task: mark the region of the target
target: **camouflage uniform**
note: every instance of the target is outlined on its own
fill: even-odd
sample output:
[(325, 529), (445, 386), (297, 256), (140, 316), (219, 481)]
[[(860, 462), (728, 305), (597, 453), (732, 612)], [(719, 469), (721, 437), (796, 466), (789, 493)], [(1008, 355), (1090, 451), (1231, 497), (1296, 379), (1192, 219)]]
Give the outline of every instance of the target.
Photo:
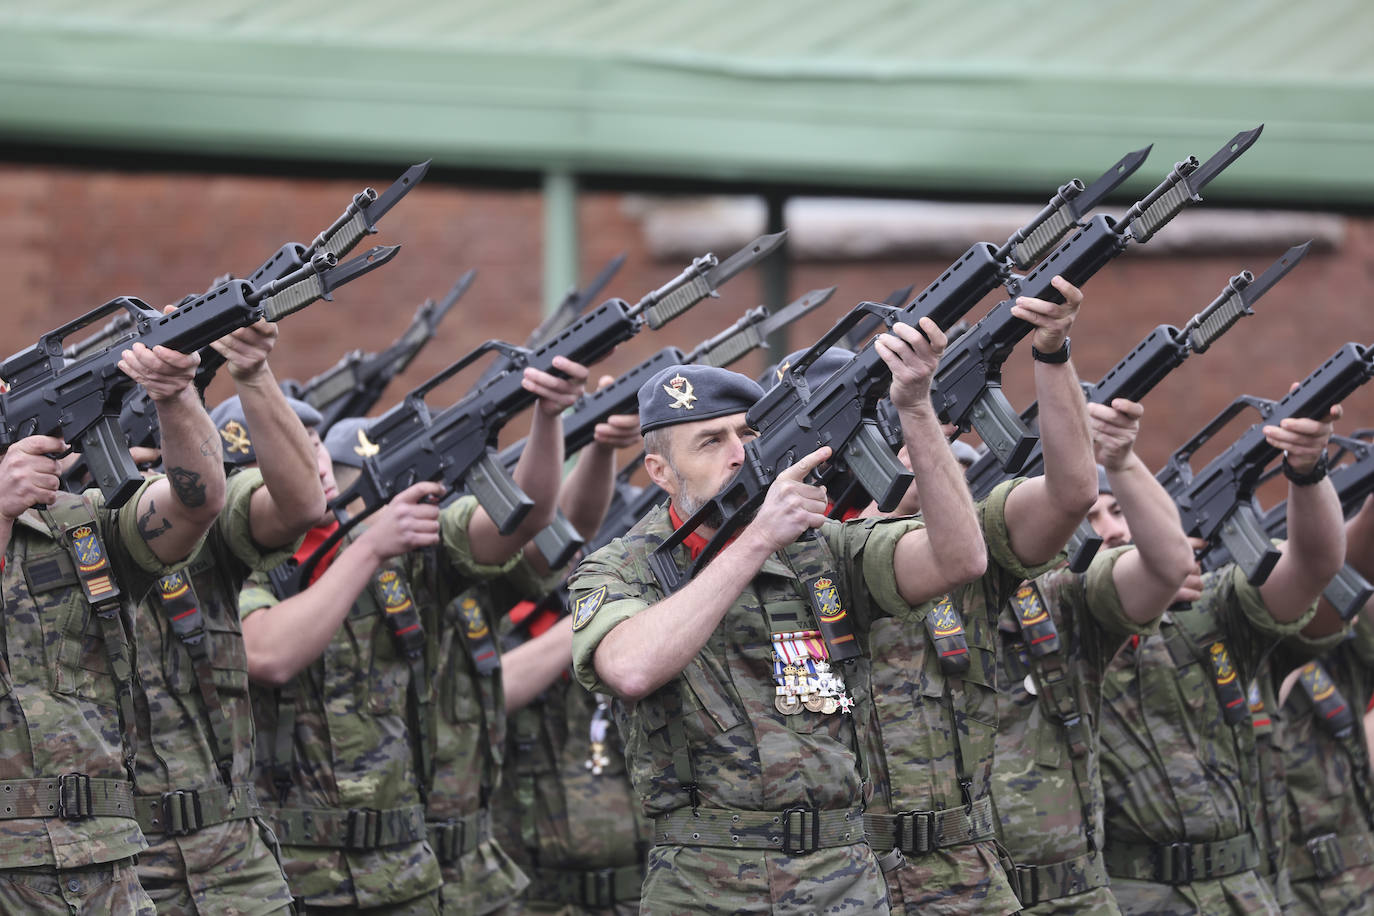
[[(138, 857), (138, 876), (162, 914), (264, 914), (289, 910), (291, 898), (282, 870), (267, 839), (253, 783), (253, 722), (248, 696), (247, 662), (237, 608), (238, 593), (251, 570), (264, 571), (286, 560), (290, 550), (265, 552), (254, 544), (249, 516), (252, 495), (263, 483), (260, 471), (246, 470), (229, 476), (225, 508), (184, 571), (163, 581), (172, 595), (189, 577), (191, 590), (184, 595), (199, 614), (163, 598), (157, 586), (140, 603), (135, 632), (138, 684), (135, 694), (139, 738), (135, 772), (136, 808), (150, 848)], [(193, 624), (194, 628), (185, 642), (178, 634)]]
[[(430, 838), (443, 872), (442, 909), (448, 915), (493, 913), (513, 901), (529, 881), (493, 835), (492, 799), (501, 779), (506, 730), (505, 702), (501, 676), (501, 662), (493, 625), (504, 608), (497, 594), (504, 579), (474, 584), (447, 603), (432, 602), (426, 605), (425, 627), (436, 636), (429, 641), (433, 691), (430, 699), (433, 739), (426, 813)], [(535, 577), (526, 563), (519, 561), (509, 576)]]
[[(147, 845), (134, 817), (130, 774), (132, 754), (131, 662), (123, 614), (132, 614), (130, 596), (143, 593), (159, 576), (172, 572), (151, 551), (137, 530), (134, 510), (147, 485), (120, 511), (106, 509), (100, 491), (90, 490), (80, 497), (62, 493), (46, 519), (31, 512), (15, 520), (4, 558), (0, 610), (0, 795), (0, 913), (154, 913), (152, 903), (139, 886), (131, 858)], [(122, 593), (112, 606), (100, 598), (111, 593), (103, 579), (111, 576)], [(84, 568), (96, 603), (94, 610), (79, 580)], [(94, 520), (94, 533), (80, 530)]]
[[(624, 749), (607, 694), (591, 694), (564, 675), (531, 705), (512, 715), (507, 750), (508, 765), (497, 807), (498, 834), (533, 882), (521, 908), (526, 912), (567, 916), (631, 916), (638, 913), (645, 859), (653, 832), (631, 784), (624, 757)], [(596, 743), (596, 768), (592, 767), (594, 727), (603, 739)]]
[[(1292, 623), (1278, 624), (1269, 614), (1259, 592), (1233, 564), (1205, 575), (1203, 595), (1189, 607), (1165, 611), (1158, 635), (1124, 645), (1108, 671), (1103, 690), (1101, 770), (1106, 801), (1106, 858), (1114, 892), (1124, 913), (1246, 913), (1279, 911), (1273, 892), (1263, 877), (1264, 861), (1256, 841), (1254, 820), (1258, 774), (1254, 736), (1244, 685), (1253, 680), (1264, 652), (1278, 640), (1302, 629), (1313, 610)], [(1221, 694), (1235, 718), (1228, 724)]]
[[(876, 725), (867, 755), (874, 791), (866, 819), (871, 843), (883, 859), (893, 912), (947, 915), (1012, 913), (1020, 908), (995, 845), (995, 822), (990, 793), (997, 716), (996, 667), (998, 609), (1021, 581), (1051, 566), (1023, 567), (1012, 550), (1005, 522), (1005, 501), (1018, 480), (1003, 483), (976, 506), (990, 557), (985, 575), (955, 591), (941, 610), (934, 601), (899, 615), (874, 620), (869, 638), (873, 651), (872, 692)], [(955, 651), (942, 643), (940, 616), (953, 611), (962, 625), (969, 663), (964, 673), (947, 675), (940, 664), (944, 651)], [(902, 830), (901, 855), (890, 853), (898, 828)]]
[(1001, 839), (1017, 866), (1018, 891), (1028, 913), (1120, 914), (1101, 858), (1103, 796), (1098, 768), (1102, 678), (1115, 652), (1130, 636), (1147, 634), (1153, 627), (1139, 627), (1126, 616), (1113, 577), (1115, 564), (1130, 547), (1099, 552), (1086, 572), (1078, 575), (1063, 567), (1045, 574), (1020, 589), (998, 618), (1002, 644), (999, 660), (999, 713), (992, 792), (998, 816)]
[(1284, 752), (1287, 730), (1284, 714), (1278, 708), (1272, 656), (1266, 656), (1261, 662), (1256, 676), (1249, 686), (1247, 698), (1253, 735), (1259, 790), (1252, 795), (1255, 836), (1266, 878), (1282, 912), (1289, 912), (1295, 903), (1286, 863), (1291, 834), (1287, 816), (1287, 782)]
[[(813, 611), (801, 583), (833, 575), (862, 646), (872, 621), (882, 615), (912, 613), (897, 591), (891, 562), (898, 539), (921, 524), (911, 520), (870, 519), (822, 526), (819, 539), (792, 545), (769, 558), (737, 599), (691, 664), (666, 684), (635, 704), (623, 721), (631, 779), (655, 830), (641, 901), (642, 913), (888, 913), (886, 894), (876, 858), (864, 839), (862, 814), (866, 800), (858, 756), (871, 712), (867, 659), (860, 657), (838, 667), (858, 715), (780, 712), (775, 676), (774, 633), (814, 629)], [(646, 559), (673, 531), (667, 510), (660, 505), (618, 540), (581, 563), (571, 583), (574, 612), (574, 669), (580, 682), (591, 691), (610, 692), (596, 675), (593, 659), (600, 640), (615, 626), (664, 597)], [(682, 565), (690, 553), (684, 545), (674, 559)]]
[[(440, 550), (414, 552), (380, 567), (319, 659), (281, 690), (252, 688), (257, 737), (257, 787), (279, 841), (292, 892), (308, 909), (373, 908), (389, 913), (437, 913), (440, 869), (428, 841), (412, 721), (417, 712), (410, 687), (416, 680), (410, 658), (400, 650), (387, 622), (412, 607), (440, 600), (471, 577), (501, 572), (474, 563), (466, 531), (476, 502), (468, 497), (442, 511)], [(239, 598), (243, 617), (277, 603), (267, 577), (255, 573)]]
[[(1374, 692), (1374, 628), (1362, 614), (1350, 635), (1321, 661), (1322, 676), (1314, 670), (1303, 674), (1307, 681), (1295, 683), (1284, 706), (1285, 757), (1291, 830), (1288, 864), (1298, 912), (1317, 914), (1374, 914), (1374, 804), (1363, 714)], [(1350, 734), (1339, 737), (1323, 723), (1337, 721), (1338, 703), (1346, 706), (1351, 717)], [(1275, 656), (1275, 671), (1286, 671), (1293, 666), (1287, 642)], [(1325, 696), (1325, 686), (1336, 688), (1330, 696)], [(1323, 714), (1318, 713), (1315, 707), (1320, 701)]]

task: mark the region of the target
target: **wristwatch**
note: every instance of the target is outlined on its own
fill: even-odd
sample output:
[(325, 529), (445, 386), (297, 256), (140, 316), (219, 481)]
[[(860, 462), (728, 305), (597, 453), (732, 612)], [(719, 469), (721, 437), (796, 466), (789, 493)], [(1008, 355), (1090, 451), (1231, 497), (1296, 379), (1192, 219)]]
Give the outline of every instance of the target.
[(1061, 364), (1067, 362), (1070, 357), (1070, 338), (1066, 337), (1059, 349), (1048, 353), (1039, 350), (1032, 343), (1031, 350), (1032, 358), (1036, 361), (1051, 364)]
[(1328, 472), (1328, 462), (1327, 455), (1324, 451), (1319, 457), (1312, 469), (1305, 473), (1299, 473), (1292, 468), (1285, 455), (1282, 462), (1282, 470), (1285, 477), (1296, 486), (1302, 487), (1315, 485), (1325, 478)]

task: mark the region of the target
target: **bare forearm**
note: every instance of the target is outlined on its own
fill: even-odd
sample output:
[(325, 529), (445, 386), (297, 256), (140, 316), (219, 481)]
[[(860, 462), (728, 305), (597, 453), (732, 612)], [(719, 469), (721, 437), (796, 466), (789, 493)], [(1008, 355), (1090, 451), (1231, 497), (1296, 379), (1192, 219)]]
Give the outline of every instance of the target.
[(264, 364), (262, 369), (249, 378), (236, 379), (237, 386), (248, 427), (253, 433), (253, 446), (265, 485), (255, 496), (250, 517), (254, 539), (263, 546), (278, 547), (289, 543), (319, 520), (325, 512), (325, 501), (314, 451), (303, 424), (288, 404), (268, 366)]
[(1140, 459), (1133, 452), (1122, 467), (1108, 469), (1108, 476), (1113, 492), (1129, 524), (1136, 550), (1119, 558), (1113, 569), (1113, 577), (1126, 615), (1137, 623), (1147, 623), (1160, 616), (1172, 601), (1194, 565), (1192, 550), (1184, 533), (1173, 501)]
[(1037, 361), (1034, 368), (1037, 399), (1039, 403), (1038, 419), (1045, 472), (1046, 490), (1052, 512), (1063, 530), (1063, 540), (1067, 539), (1093, 504), (1097, 495), (1096, 469), (1085, 401), (1073, 363), (1049, 364)]
[(535, 503), (524, 519), (509, 535), (503, 535), (485, 510), (480, 508), (473, 516), (470, 527), (470, 539), (475, 559), (481, 564), (496, 565), (503, 563), (553, 520), (562, 473), (563, 448), (561, 419), (556, 415), (549, 416), (537, 405), (526, 444), (512, 476), (514, 483)]
[(571, 618), (565, 618), (558, 621), (546, 632), (503, 655), (502, 673), (506, 712), (510, 714), (527, 706), (569, 668), (572, 658), (572, 639)]
[[(920, 495), (926, 530), (918, 538), (905, 537), (898, 547), (898, 561), (896, 571), (899, 591), (909, 600), (918, 595), (928, 597), (932, 587), (940, 589), (933, 594), (945, 591), (940, 585), (950, 586), (970, 580), (983, 573), (986, 565), (986, 552), (983, 536), (962, 469), (946, 442), (933, 409), (927, 401), (917, 407), (904, 410), (900, 417), (916, 487)], [(927, 569), (919, 560), (923, 552), (912, 554), (909, 547), (921, 540), (926, 541), (935, 569)]]
[(1350, 521), (1346, 525), (1347, 538), (1346, 561), (1365, 578), (1374, 580), (1374, 496), (1371, 496)]
[(1287, 505), (1288, 539), (1278, 563), (1261, 589), (1266, 604), (1275, 619), (1281, 621), (1295, 620), (1303, 613), (1345, 562), (1345, 529), (1339, 499), (1328, 479), (1314, 485), (1303, 487), (1290, 484)]
[(284, 684), (319, 657), (331, 640), (380, 563), (378, 556), (360, 541), (349, 545), (316, 582), (295, 596), (251, 614), (243, 620), (242, 629), (250, 680), (275, 687)]
[(175, 499), (165, 514), (175, 522), (179, 520), (192, 524), (207, 523), (215, 517), (223, 506), (225, 494), (225, 480), (221, 451), (216, 431), (193, 388), (188, 387), (177, 397), (156, 403), (161, 433), (162, 458)]
[(648, 695), (679, 674), (703, 647), (730, 608), (758, 572), (769, 554), (747, 535), (747, 531), (727, 547), (679, 591), (617, 625), (603, 639), (595, 652), (595, 668), (600, 678), (618, 695), (632, 703)]
[(616, 469), (616, 454), (614, 449), (593, 443), (583, 449), (575, 466), (563, 483), (560, 494), (560, 507), (566, 517), (584, 538), (590, 538), (597, 532), (613, 498)]

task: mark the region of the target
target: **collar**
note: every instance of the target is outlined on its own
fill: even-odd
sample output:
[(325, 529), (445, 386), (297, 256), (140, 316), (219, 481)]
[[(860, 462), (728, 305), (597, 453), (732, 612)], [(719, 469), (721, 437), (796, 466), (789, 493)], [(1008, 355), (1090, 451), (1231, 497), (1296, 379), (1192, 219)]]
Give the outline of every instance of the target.
[[(337, 520), (332, 520), (327, 524), (315, 527), (306, 532), (300, 547), (293, 555), (293, 559), (299, 564), (303, 564), (327, 538), (335, 532), (339, 526)], [(329, 567), (343, 542), (342, 540), (324, 556), (315, 568), (307, 585), (313, 585)]]
[[(683, 545), (689, 552), (690, 558), (695, 561), (708, 544), (708, 540), (695, 530), (684, 539)], [(683, 526), (683, 521), (676, 512), (674, 505), (670, 501), (668, 511), (670, 520), (675, 531)]]

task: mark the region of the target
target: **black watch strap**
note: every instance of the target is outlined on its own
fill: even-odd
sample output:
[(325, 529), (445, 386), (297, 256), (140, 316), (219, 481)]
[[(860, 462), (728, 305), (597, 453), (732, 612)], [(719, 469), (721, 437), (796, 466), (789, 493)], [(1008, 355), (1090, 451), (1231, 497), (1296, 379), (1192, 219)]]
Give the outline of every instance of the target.
[(1282, 470), (1285, 477), (1296, 486), (1302, 487), (1316, 485), (1328, 475), (1328, 460), (1327, 455), (1324, 451), (1319, 457), (1312, 469), (1305, 473), (1299, 473), (1292, 468), (1285, 455), (1282, 462)]
[(1070, 357), (1070, 338), (1066, 337), (1058, 350), (1047, 353), (1037, 349), (1032, 343), (1031, 350), (1032, 358), (1036, 361), (1051, 364), (1061, 364), (1067, 362)]

